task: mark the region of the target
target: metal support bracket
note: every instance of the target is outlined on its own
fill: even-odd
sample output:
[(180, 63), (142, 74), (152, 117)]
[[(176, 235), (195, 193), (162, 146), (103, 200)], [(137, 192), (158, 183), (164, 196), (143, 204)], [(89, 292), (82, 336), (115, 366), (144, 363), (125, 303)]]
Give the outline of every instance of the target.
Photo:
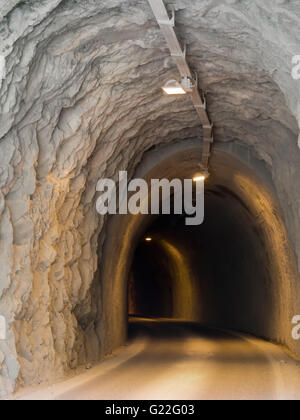
[(214, 140), (213, 125), (210, 120), (207, 110), (207, 100), (204, 92), (200, 92), (197, 77), (198, 79), (198, 74), (194, 77), (186, 58), (187, 54), (187, 45), (185, 42), (184, 49), (175, 31), (176, 17), (176, 11), (181, 9), (173, 5), (169, 7), (165, 5), (165, 0), (148, 0), (167, 43), (171, 54), (182, 78), (181, 82), (181, 86), (185, 89), (186, 93), (190, 93), (193, 104), (202, 124), (202, 130), (204, 145), (202, 160), (202, 169), (208, 173), (208, 169), (211, 146)]
[(172, 14), (172, 17), (168, 20), (163, 20), (159, 19), (157, 20), (159, 25), (162, 26), (170, 26), (174, 28), (175, 26), (175, 8), (171, 6), (169, 8)]
[(207, 142), (212, 143), (210, 144), (214, 143), (214, 139), (213, 135), (209, 138), (204, 138), (204, 141)]
[(202, 125), (203, 129), (208, 129), (213, 130), (214, 124), (210, 124), (212, 125), (203, 125), (203, 127)]
[(202, 154), (202, 157), (210, 157), (211, 155), (211, 153), (209, 152), (205, 153), (204, 151)]
[(210, 130), (211, 134), (211, 136), (209, 138), (205, 137), (205, 141), (209, 142), (210, 143), (214, 143), (213, 129), (214, 125), (215, 124), (210, 124), (212, 125), (203, 125), (202, 127), (204, 132), (204, 130)]
[(210, 174), (209, 173), (209, 169), (206, 164), (200, 163), (199, 162), (198, 166), (200, 169), (204, 174), (204, 176), (205, 174), (208, 178)]
[[(201, 105), (194, 104), (194, 107), (197, 109), (202, 109), (206, 110), (207, 108), (206, 98), (204, 96), (203, 100), (203, 104)], [(208, 126), (204, 127), (207, 128), (208, 128)]]
[(187, 46), (186, 42), (185, 42), (183, 51), (180, 53), (172, 53), (171, 51), (171, 56), (174, 57), (179, 57), (185, 59), (186, 59), (187, 50)]

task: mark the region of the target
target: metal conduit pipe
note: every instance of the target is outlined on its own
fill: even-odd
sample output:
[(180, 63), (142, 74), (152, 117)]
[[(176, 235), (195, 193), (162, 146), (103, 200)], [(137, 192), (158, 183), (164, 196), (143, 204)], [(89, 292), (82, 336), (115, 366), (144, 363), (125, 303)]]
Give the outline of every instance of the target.
[(211, 152), (211, 146), (214, 140), (213, 137), (213, 126), (208, 115), (205, 98), (202, 98), (198, 86), (198, 82), (194, 80), (192, 72), (186, 59), (186, 47), (183, 49), (174, 30), (175, 26), (175, 9), (171, 8), (172, 17), (170, 18), (168, 11), (163, 1), (164, 0), (148, 0), (157, 21), (164, 36), (171, 54), (177, 66), (179, 72), (183, 80), (187, 78), (193, 81), (189, 94), (201, 122), (203, 133), (203, 149), (201, 165), (203, 171), (208, 172), (210, 152)]

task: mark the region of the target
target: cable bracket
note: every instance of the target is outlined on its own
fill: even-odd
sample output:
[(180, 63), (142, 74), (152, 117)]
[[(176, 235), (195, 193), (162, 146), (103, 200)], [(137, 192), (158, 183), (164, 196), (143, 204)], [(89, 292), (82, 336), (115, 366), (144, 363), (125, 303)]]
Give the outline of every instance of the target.
[(175, 27), (175, 8), (171, 6), (170, 5), (170, 10), (172, 14), (171, 18), (167, 20), (166, 20), (159, 19), (157, 20), (160, 26), (169, 26), (173, 28)]

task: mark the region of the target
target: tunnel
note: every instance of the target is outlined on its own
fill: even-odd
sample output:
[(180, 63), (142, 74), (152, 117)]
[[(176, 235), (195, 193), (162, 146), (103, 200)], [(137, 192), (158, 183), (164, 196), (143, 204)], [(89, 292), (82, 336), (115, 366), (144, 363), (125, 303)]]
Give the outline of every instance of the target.
[[(192, 227), (185, 224), (185, 215), (162, 215), (152, 222), (141, 236), (134, 253), (128, 281), (129, 316), (200, 320), (203, 324), (221, 328), (242, 330), (268, 337), (275, 327), (273, 323), (279, 306), (278, 297), (283, 296), (274, 283), (274, 273), (280, 269), (273, 267), (274, 261), (280, 259), (270, 251), (269, 239), (261, 225), (262, 219), (257, 220), (255, 213), (243, 198), (225, 186), (210, 181), (206, 187), (205, 202), (205, 219), (202, 225)], [(284, 226), (273, 215), (266, 212), (271, 209), (264, 209), (266, 214), (260, 216), (268, 219), (263, 223), (277, 223), (277, 229), (274, 233), (274, 241), (284, 233), (279, 230)], [(287, 259), (282, 268), (287, 271), (289, 264)], [(278, 249), (274, 251), (283, 256), (284, 249)], [(294, 286), (291, 285), (291, 295)], [(287, 314), (287, 320), (292, 314)]]
[(206, 106), (213, 125), (214, 138), (209, 163), (209, 176), (205, 183), (205, 220), (200, 226), (186, 226), (181, 215), (113, 214), (102, 216), (96, 210), (98, 180), (107, 178), (117, 182), (119, 171), (127, 171), (129, 179), (191, 179), (197, 174), (205, 148), (205, 132), (189, 96), (166, 96), (161, 90), (168, 80), (178, 80), (178, 70), (147, 0), (76, 1), (72, 0), (0, 0), (0, 315), (6, 321), (6, 337), (0, 340), (0, 399), (12, 394), (17, 389), (64, 378), (79, 367), (102, 361), (127, 342), (129, 319), (139, 317), (184, 321), (222, 330), (240, 331), (282, 345), (296, 358), (300, 356), (299, 341), (292, 338), (292, 318), (299, 313), (300, 217), (299, 82), (292, 77), (292, 57), (299, 53), (299, 6), (296, 1), (196, 1), (184, 0), (164, 1), (176, 8), (176, 30), (181, 41), (186, 43), (186, 56), (206, 101)]
[[(280, 343), (288, 342), (293, 345), (288, 328), (293, 311), (287, 304), (293, 300), (295, 287), (293, 269), (297, 270), (292, 249), (290, 249), (281, 210), (276, 202), (272, 181), (266, 165), (242, 145), (228, 144), (214, 147), (211, 165), (211, 174), (205, 185), (205, 214), (204, 223), (198, 226), (185, 226), (185, 215), (130, 215), (117, 215), (112, 217), (107, 226), (107, 239), (104, 248), (104, 263), (100, 273), (103, 295), (103, 309), (108, 301), (107, 319), (102, 318), (110, 327), (111, 348), (118, 347), (127, 337), (127, 316), (170, 318), (198, 323), (216, 328), (242, 331)], [(136, 176), (147, 180), (156, 179), (192, 178), (196, 173), (202, 146), (196, 138), (148, 151), (136, 171)], [(113, 295), (113, 301), (117, 303), (111, 308), (109, 296)], [(100, 322), (102, 332), (106, 329)], [(112, 334), (115, 326), (116, 335)]]
[(195, 227), (186, 226), (184, 216), (162, 216), (151, 225), (138, 244), (134, 254), (129, 279), (129, 315), (148, 318), (198, 319), (204, 324), (221, 328), (242, 329), (254, 333), (262, 327), (269, 328), (272, 324), (274, 315), (277, 308), (273, 287), (267, 287), (272, 281), (270, 266), (272, 262), (264, 235), (248, 208), (239, 198), (225, 188), (217, 187), (206, 192), (205, 223)]

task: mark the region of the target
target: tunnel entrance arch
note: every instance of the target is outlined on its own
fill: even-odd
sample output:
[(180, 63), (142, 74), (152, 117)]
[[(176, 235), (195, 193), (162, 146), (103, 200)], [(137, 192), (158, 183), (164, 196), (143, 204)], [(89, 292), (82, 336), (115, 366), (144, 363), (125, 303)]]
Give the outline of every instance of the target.
[[(294, 254), (288, 236), (271, 178), (265, 165), (253, 155), (249, 149), (237, 143), (230, 143), (215, 146), (211, 161), (211, 175), (206, 186), (206, 204), (210, 210), (206, 217), (220, 219), (220, 215), (226, 214), (231, 220), (228, 226), (236, 220), (236, 233), (241, 234), (244, 226), (250, 244), (251, 256), (247, 262), (247, 249), (244, 250), (244, 260), (240, 262), (238, 253), (236, 263), (243, 266), (241, 272), (242, 278), (235, 277), (234, 283), (221, 285), (222, 298), (235, 305), (235, 311), (231, 311), (231, 315), (226, 314), (226, 305), (221, 306), (214, 312), (205, 311), (205, 305), (213, 301), (214, 286), (221, 287), (214, 281), (212, 287), (199, 286), (197, 280), (190, 278), (190, 291), (198, 285), (197, 292), (191, 294), (198, 299), (201, 292), (207, 297), (199, 311), (199, 302), (192, 299), (189, 303), (189, 313), (184, 313), (184, 305), (179, 309), (178, 318), (182, 315), (190, 321), (207, 323), (226, 328), (236, 329), (285, 344), (296, 352), (296, 347), (290, 335), (290, 322), (296, 310), (298, 293), (297, 268)], [(104, 354), (109, 353), (124, 343), (127, 336), (127, 321), (128, 317), (127, 298), (128, 281), (136, 247), (154, 221), (153, 216), (137, 215), (118, 215), (109, 217), (100, 273), (101, 289), (101, 312), (98, 323), (98, 330)], [(199, 139), (191, 139), (148, 152), (135, 173), (135, 177), (143, 178), (148, 181), (153, 178), (191, 178), (197, 171), (202, 149)], [(214, 223), (210, 218), (206, 235), (213, 229)], [(264, 267), (251, 267), (254, 260)], [(188, 272), (194, 275), (201, 267)], [(215, 273), (215, 280), (221, 274)], [(214, 232), (215, 240), (219, 237)]]

